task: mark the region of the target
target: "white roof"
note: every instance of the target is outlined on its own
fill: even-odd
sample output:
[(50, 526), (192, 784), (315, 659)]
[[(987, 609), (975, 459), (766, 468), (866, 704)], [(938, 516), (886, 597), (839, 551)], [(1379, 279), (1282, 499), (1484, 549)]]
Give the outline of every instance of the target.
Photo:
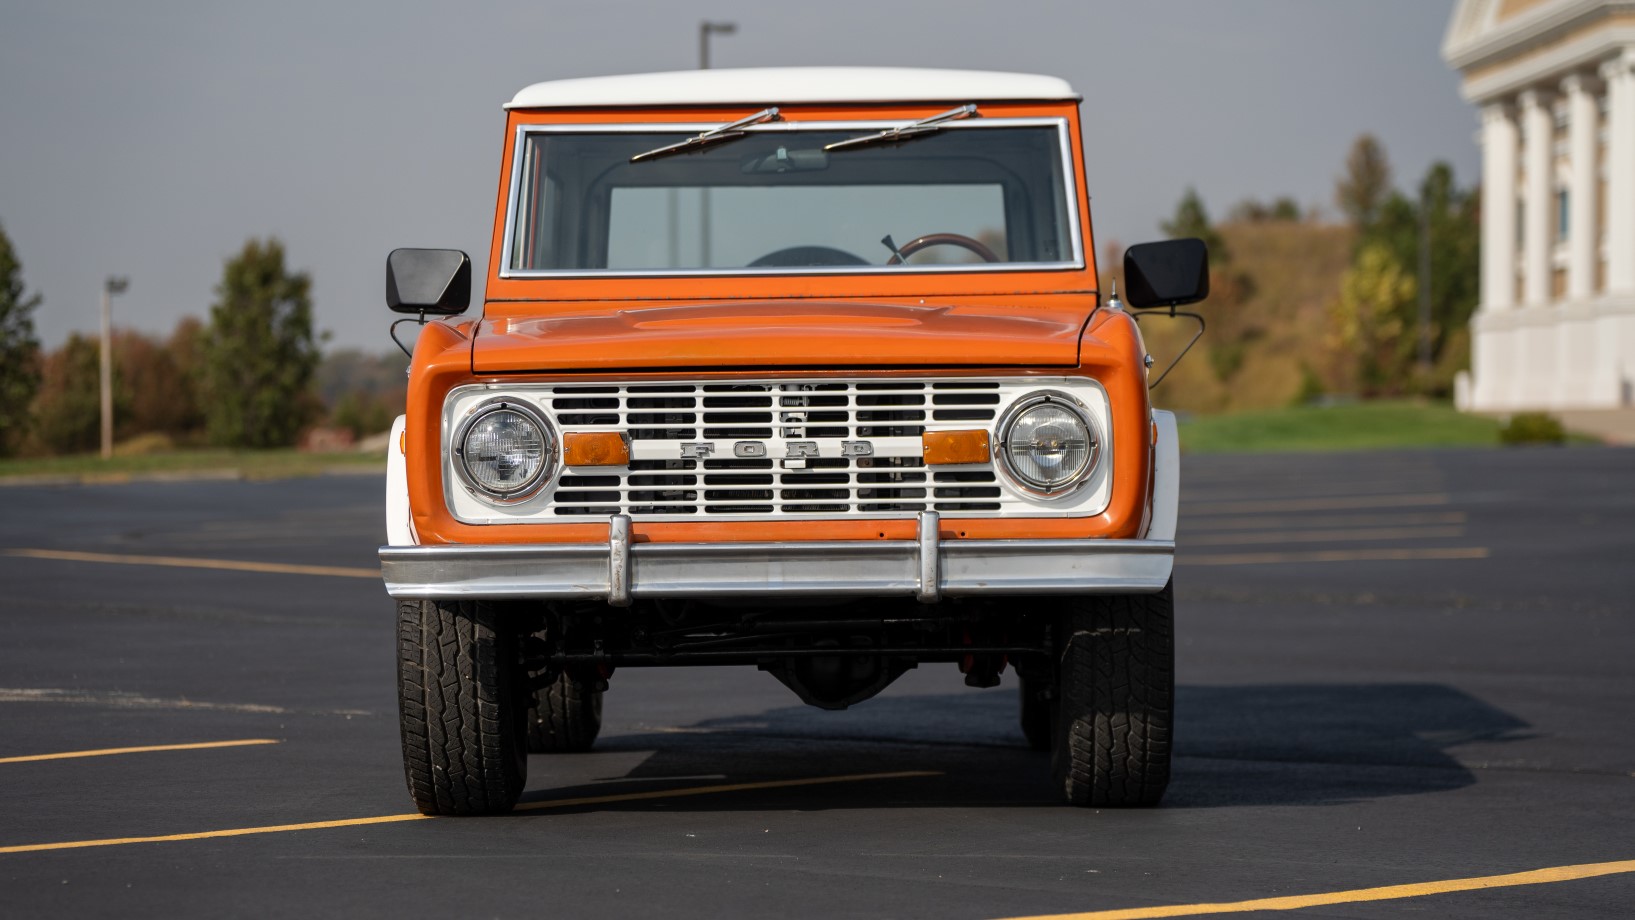
[(505, 108), (547, 108), (669, 105), (921, 102), (967, 102), (1017, 100), (1077, 100), (1081, 98), (1066, 81), (1054, 77), (1014, 73), (904, 68), (822, 67), (793, 67), (789, 68), (719, 69), (569, 79), (534, 84), (519, 91)]

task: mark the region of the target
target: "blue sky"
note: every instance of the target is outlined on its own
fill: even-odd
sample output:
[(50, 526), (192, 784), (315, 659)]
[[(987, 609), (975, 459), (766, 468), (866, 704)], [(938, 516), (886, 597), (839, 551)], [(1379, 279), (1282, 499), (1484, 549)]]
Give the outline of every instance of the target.
[(254, 235), (282, 238), (293, 266), (312, 273), (318, 323), (336, 347), (389, 348), (382, 291), (384, 255), (395, 246), (455, 247), (469, 250), (480, 274), (486, 262), (506, 100), (522, 85), (546, 79), (696, 67), (699, 19), (736, 21), (738, 33), (713, 41), (714, 66), (867, 65), (950, 67), (1047, 73), (1065, 77), (1083, 93), (1089, 182), (1098, 241), (1150, 239), (1188, 185), (1197, 187), (1217, 219), (1243, 198), (1287, 195), (1332, 212), (1332, 186), (1352, 139), (1366, 130), (1383, 140), (1400, 186), (1411, 187), (1434, 159), (1451, 161), (1462, 185), (1477, 178), (1476, 113), (1457, 96), (1457, 78), (1438, 57), (1452, 0), (1157, 0), (1105, 2), (829, 1), (809, 4), (619, 0), (571, 4), (540, 2), (57, 2), (22, 0), (7, 5), (0, 45), (0, 219), (23, 261), (25, 282), (46, 297), (36, 318), (43, 341), (54, 347), (73, 330), (95, 331), (100, 280), (110, 272), (131, 276), (130, 290), (116, 300), (116, 324), (167, 333), (183, 314), (205, 315), (224, 261)]

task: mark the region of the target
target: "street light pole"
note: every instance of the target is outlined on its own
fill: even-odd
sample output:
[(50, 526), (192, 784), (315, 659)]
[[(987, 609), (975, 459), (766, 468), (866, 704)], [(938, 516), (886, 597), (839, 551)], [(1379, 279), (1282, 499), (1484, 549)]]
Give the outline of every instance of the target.
[(1419, 238), (1417, 345), (1417, 362), (1421, 387), (1428, 387), (1432, 367), (1431, 354), (1431, 294), (1432, 270), (1431, 247), (1431, 192), (1428, 179), (1421, 195)]
[[(732, 35), (737, 31), (737, 24), (732, 22), (719, 22), (701, 21), (699, 32), (699, 66), (701, 70), (710, 69), (710, 38), (711, 34)], [(709, 268), (712, 257), (710, 239), (711, 221), (709, 188), (705, 186), (700, 189), (700, 267)]]
[(101, 308), (100, 363), (101, 441), (101, 456), (105, 459), (112, 457), (113, 432), (111, 345), (111, 296), (123, 292), (128, 287), (128, 278), (110, 275), (105, 280), (102, 292)]
[(701, 21), (699, 31), (699, 69), (710, 69), (710, 58), (709, 54), (710, 38), (711, 34), (732, 35), (737, 31), (737, 24), (732, 22), (719, 22)]

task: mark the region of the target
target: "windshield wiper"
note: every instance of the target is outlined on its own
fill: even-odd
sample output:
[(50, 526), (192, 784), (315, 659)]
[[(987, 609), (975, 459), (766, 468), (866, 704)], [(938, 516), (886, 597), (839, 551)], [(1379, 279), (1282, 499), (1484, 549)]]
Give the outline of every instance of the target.
[(880, 143), (896, 143), (918, 136), (934, 133), (941, 130), (945, 123), (977, 115), (977, 105), (967, 104), (910, 124), (828, 144), (824, 148), (825, 152)]
[(632, 156), (628, 162), (634, 163), (701, 148), (742, 137), (747, 133), (743, 129), (753, 125), (780, 120), (779, 108), (772, 107), (741, 119), (709, 130), (680, 142), (651, 150)]

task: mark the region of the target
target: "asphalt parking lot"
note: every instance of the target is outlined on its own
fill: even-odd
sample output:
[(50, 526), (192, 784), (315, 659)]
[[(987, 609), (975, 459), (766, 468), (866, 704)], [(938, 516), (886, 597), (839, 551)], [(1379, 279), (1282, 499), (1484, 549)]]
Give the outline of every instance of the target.
[(1635, 906), (1635, 451), (1590, 449), (1186, 458), (1178, 578), (1179, 720), (1175, 777), (1162, 807), (1120, 813), (1058, 806), (1044, 756), (1027, 750), (1017, 727), (1015, 685), (970, 691), (952, 666), (921, 667), (874, 700), (840, 714), (811, 710), (754, 669), (620, 671), (606, 698), (606, 727), (595, 753), (533, 757), (522, 811), (499, 819), (420, 819), (405, 794), (396, 726), (392, 608), (373, 569), (382, 527), (377, 477), (0, 489), (0, 872), (6, 917), (261, 915), (668, 917), (1159, 917), (1290, 907), (1301, 917), (1630, 917)]

